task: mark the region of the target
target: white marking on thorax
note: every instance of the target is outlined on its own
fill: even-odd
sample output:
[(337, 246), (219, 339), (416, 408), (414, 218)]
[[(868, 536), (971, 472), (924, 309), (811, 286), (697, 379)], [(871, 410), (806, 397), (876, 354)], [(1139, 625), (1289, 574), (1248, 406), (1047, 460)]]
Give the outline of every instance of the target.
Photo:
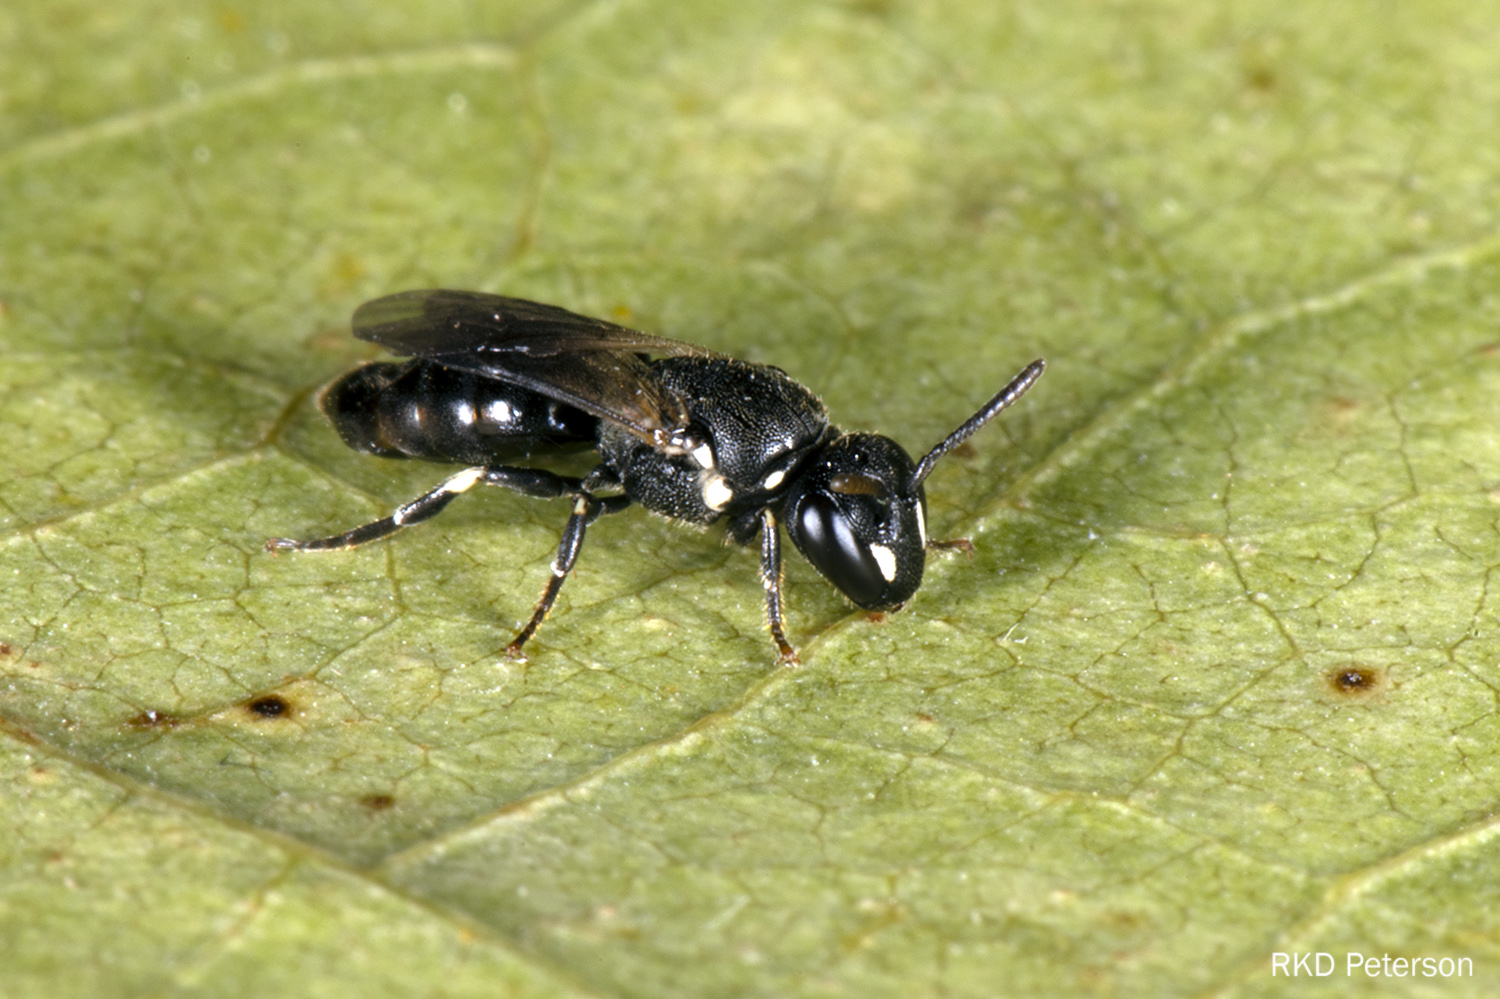
[(734, 499), (734, 492), (722, 474), (718, 473), (712, 448), (709, 443), (695, 444), (689, 440), (684, 443), (691, 445), (688, 453), (701, 470), (698, 476), (698, 482), (703, 503), (709, 509), (716, 512), (721, 511)]
[(733, 490), (727, 483), (724, 477), (715, 471), (706, 470), (700, 480), (700, 486), (703, 502), (711, 511), (722, 511), (734, 498)]
[(896, 559), (890, 548), (879, 545), (870, 545), (869, 550), (877, 565), (882, 576), (888, 583), (893, 581), (896, 575)]
[(766, 476), (762, 484), (762, 488), (769, 491), (778, 487), (786, 479), (786, 472), (783, 470), (775, 470)]

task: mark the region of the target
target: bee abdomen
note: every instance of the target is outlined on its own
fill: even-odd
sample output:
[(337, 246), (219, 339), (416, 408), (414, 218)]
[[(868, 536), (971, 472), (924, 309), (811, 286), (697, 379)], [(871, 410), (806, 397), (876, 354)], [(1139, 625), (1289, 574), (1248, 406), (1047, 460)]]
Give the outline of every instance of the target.
[(594, 445), (598, 420), (588, 414), (532, 391), (475, 373), (446, 367), (423, 359), (403, 363), (371, 362), (348, 373), (323, 391), (319, 405), (351, 449), (383, 456), (480, 465), (496, 464), (538, 454), (559, 453)]

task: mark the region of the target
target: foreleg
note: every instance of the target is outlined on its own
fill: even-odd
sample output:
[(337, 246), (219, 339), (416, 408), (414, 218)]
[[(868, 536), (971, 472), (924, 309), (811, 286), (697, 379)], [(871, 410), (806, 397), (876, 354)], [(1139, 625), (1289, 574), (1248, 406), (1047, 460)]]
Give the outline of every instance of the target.
[(781, 589), (782, 579), (782, 567), (779, 526), (774, 514), (768, 508), (762, 511), (761, 578), (766, 594), (766, 611), (769, 628), (779, 653), (778, 664), (793, 665), (800, 663), (797, 653), (787, 640), (784, 627)]

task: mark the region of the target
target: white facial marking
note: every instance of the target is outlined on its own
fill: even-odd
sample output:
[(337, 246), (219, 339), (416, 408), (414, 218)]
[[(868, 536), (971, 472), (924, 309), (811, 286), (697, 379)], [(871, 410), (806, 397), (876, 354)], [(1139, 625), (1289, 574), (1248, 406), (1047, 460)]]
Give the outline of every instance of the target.
[(693, 458), (701, 467), (706, 469), (713, 468), (715, 464), (713, 452), (709, 444), (705, 443), (698, 446), (692, 450), (691, 454)]
[(892, 551), (887, 547), (879, 545), (871, 545), (869, 550), (876, 562), (882, 576), (887, 582), (893, 581), (896, 574), (896, 560)]
[(919, 532), (919, 538), (924, 549), (927, 545), (927, 535), (925, 521), (925, 512), (922, 503), (918, 502), (916, 509), (917, 524)]
[(776, 470), (767, 475), (762, 484), (762, 487), (767, 490), (771, 490), (777, 487), (785, 480), (786, 474), (784, 470)]
[(513, 420), (512, 408), (505, 400), (491, 400), (485, 407), (484, 412), (486, 420), (499, 424), (508, 424)]
[(715, 473), (710, 473), (703, 478), (701, 486), (702, 497), (705, 504), (710, 510), (719, 511), (724, 509), (734, 497), (733, 492), (722, 476)]

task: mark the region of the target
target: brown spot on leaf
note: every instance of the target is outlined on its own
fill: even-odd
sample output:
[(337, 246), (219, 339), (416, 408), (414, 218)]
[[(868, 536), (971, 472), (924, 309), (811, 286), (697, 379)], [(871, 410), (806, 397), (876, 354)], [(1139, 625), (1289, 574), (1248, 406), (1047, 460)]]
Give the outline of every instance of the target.
[(283, 717), (291, 711), (291, 704), (281, 696), (272, 694), (259, 697), (246, 703), (246, 709), (253, 714), (263, 718), (271, 719)]
[(374, 812), (379, 812), (391, 809), (395, 806), (396, 800), (391, 794), (373, 794), (361, 798), (359, 803), (364, 807)]
[(895, 0), (850, 0), (848, 7), (855, 14), (881, 20), (890, 19), (896, 8)]
[(1364, 418), (1369, 408), (1364, 400), (1344, 395), (1335, 395), (1320, 400), (1316, 416), (1305, 429), (1305, 435), (1319, 437), (1329, 434), (1341, 437), (1346, 436), (1356, 429)]
[(325, 327), (316, 330), (304, 339), (303, 345), (321, 353), (344, 353), (345, 342), (348, 338), (348, 331), (343, 327)]
[(0, 657), (8, 657), (12, 655), (14, 651), (12, 647), (8, 643), (0, 642)]
[(1330, 670), (1325, 676), (1326, 682), (1333, 693), (1342, 697), (1360, 697), (1374, 693), (1385, 685), (1385, 677), (1383, 671), (1370, 667), (1357, 664), (1349, 664)]
[(1277, 77), (1275, 71), (1269, 66), (1262, 64), (1252, 64), (1244, 67), (1244, 82), (1249, 90), (1260, 93), (1268, 93), (1275, 90), (1277, 85)]
[(127, 728), (142, 729), (164, 728), (169, 729), (174, 728), (182, 723), (182, 719), (174, 714), (152, 710), (147, 710), (130, 719), (125, 723)]
[(326, 271), (320, 289), (324, 295), (331, 299), (347, 296), (362, 280), (367, 272), (366, 263), (359, 257), (349, 252), (340, 252), (335, 255)]
[(1147, 917), (1138, 912), (1119, 909), (1110, 909), (1103, 913), (1105, 921), (1114, 928), (1121, 930), (1128, 930), (1143, 926), (1147, 923)]

